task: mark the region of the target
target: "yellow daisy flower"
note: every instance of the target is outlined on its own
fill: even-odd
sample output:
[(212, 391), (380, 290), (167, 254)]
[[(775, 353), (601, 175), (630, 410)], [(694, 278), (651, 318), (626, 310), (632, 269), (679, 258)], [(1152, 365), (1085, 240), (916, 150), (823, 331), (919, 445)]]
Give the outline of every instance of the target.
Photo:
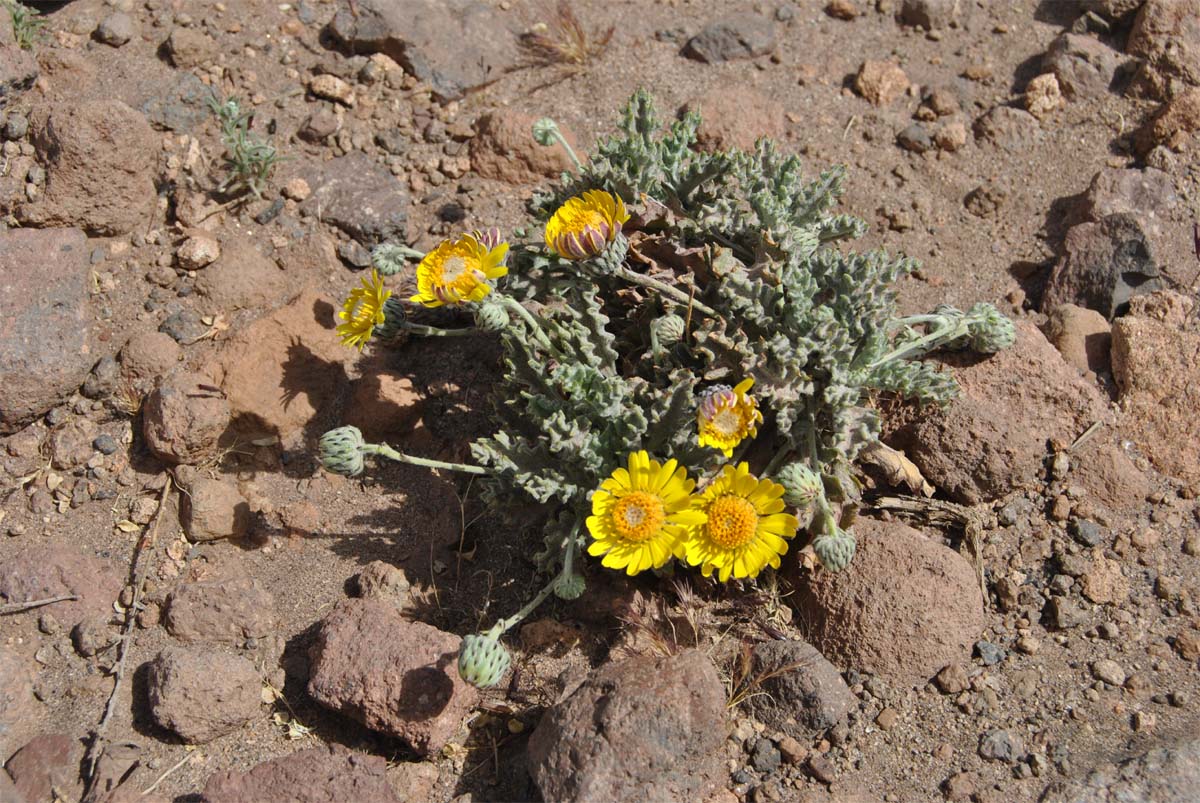
[(376, 270), (372, 270), (370, 276), (362, 278), (362, 286), (351, 290), (338, 317), (346, 322), (338, 325), (336, 329), (344, 345), (357, 347), (360, 351), (371, 337), (374, 327), (385, 321), (384, 304), (392, 294), (390, 290), (384, 289), (382, 277)]
[(650, 568), (660, 568), (673, 556), (682, 557), (682, 540), (687, 528), (704, 524), (705, 515), (693, 507), (691, 493), (695, 484), (673, 458), (662, 464), (654, 460), (644, 450), (630, 454), (627, 468), (617, 468), (592, 496), (592, 514), (585, 523), (593, 539), (588, 550), (592, 556), (603, 556), (602, 563), (605, 567), (624, 570), (631, 576)]
[(446, 240), (422, 259), (417, 269), (418, 293), (409, 299), (428, 308), (480, 301), (492, 290), (488, 280), (506, 275), (507, 269), (504, 263), (509, 247), (507, 242), (501, 242), (498, 237), (481, 236), (477, 234), (463, 234), (455, 240)]
[(545, 229), (545, 241), (554, 252), (565, 259), (578, 260), (599, 256), (621, 231), (621, 227), (630, 217), (621, 198), (610, 193), (598, 190), (589, 190), (578, 196), (569, 199), (559, 208), (548, 222)]
[(724, 582), (731, 578), (755, 578), (766, 565), (778, 569), (781, 555), (787, 552), (787, 540), (794, 536), (799, 525), (797, 517), (784, 512), (784, 487), (770, 480), (758, 478), (750, 474), (747, 463), (740, 463), (736, 468), (726, 465), (721, 473), (695, 501), (696, 507), (706, 515), (706, 522), (689, 528), (683, 547), (687, 563), (700, 566), (705, 577), (716, 571), (720, 581)]
[(698, 408), (698, 441), (701, 446), (708, 446), (722, 451), (726, 458), (731, 457), (733, 449), (745, 438), (757, 436), (757, 424), (762, 422), (763, 418), (755, 400), (748, 392), (755, 382), (752, 378), (747, 378), (733, 388), (723, 385), (713, 386), (702, 393)]

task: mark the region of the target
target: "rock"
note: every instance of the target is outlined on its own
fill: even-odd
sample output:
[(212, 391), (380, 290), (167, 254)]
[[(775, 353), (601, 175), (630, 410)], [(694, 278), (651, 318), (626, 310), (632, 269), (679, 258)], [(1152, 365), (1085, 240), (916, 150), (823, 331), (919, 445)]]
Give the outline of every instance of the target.
[(274, 260), (264, 253), (261, 238), (245, 236), (227, 239), (224, 249), (215, 262), (198, 276), (196, 283), (197, 290), (225, 310), (275, 307), (287, 301), (296, 291), (296, 277), (281, 270)]
[(838, 671), (823, 655), (805, 641), (772, 641), (757, 644), (753, 649), (751, 661), (751, 677), (765, 677), (745, 702), (746, 712), (769, 727), (801, 740), (812, 739), (840, 722), (856, 702)]
[(957, 661), (944, 667), (935, 677), (935, 683), (944, 694), (958, 694), (969, 688), (969, 678), (962, 664)]
[(1084, 11), (1091, 11), (1102, 16), (1107, 19), (1119, 23), (1128, 22), (1136, 11), (1144, 4), (1145, 0), (1083, 0), (1081, 5)]
[(688, 40), (682, 51), (684, 56), (708, 64), (758, 57), (774, 51), (776, 44), (776, 33), (774, 23), (769, 19), (756, 15), (731, 16), (709, 24), (695, 36)]
[(344, 602), (322, 620), (310, 652), (311, 672), (307, 688), (310, 696), (320, 704), (364, 724), (368, 728), (400, 738), (422, 757), (436, 753), (455, 735), (479, 697), (478, 691), (459, 677), (456, 662), (460, 638), (419, 622), (409, 622), (389, 600), (373, 598)]
[(260, 708), (262, 680), (254, 665), (245, 658), (212, 650), (171, 648), (160, 652), (146, 667), (146, 684), (150, 714), (158, 725), (174, 733), (187, 744), (203, 744), (232, 732), (258, 716)]
[(166, 52), (172, 64), (180, 70), (190, 70), (204, 65), (214, 60), (218, 49), (217, 43), (200, 28), (175, 27), (167, 39), (165, 45)]
[(1150, 241), (1140, 222), (1133, 215), (1120, 213), (1107, 216), (1098, 222), (1083, 222), (1068, 230), (1063, 245), (1063, 254), (1053, 268), (1043, 296), (1043, 309), (1052, 309), (1058, 305), (1071, 303), (1093, 309), (1110, 319), (1125, 313), (1130, 298), (1137, 294), (1153, 292), (1161, 287), (1160, 273)]
[(1024, 110), (1009, 106), (996, 106), (980, 117), (975, 123), (974, 128), (975, 136), (984, 142), (1012, 153), (1024, 152), (1044, 136), (1036, 117)]
[(1068, 529), (1073, 539), (1081, 545), (1088, 547), (1096, 547), (1105, 541), (1108, 534), (1106, 530), (1095, 522), (1084, 519), (1073, 519), (1069, 525)]
[(130, 41), (137, 33), (137, 23), (130, 15), (122, 12), (114, 12), (101, 20), (94, 33), (96, 39), (105, 44), (115, 47), (120, 47)]
[(320, 143), (339, 131), (341, 127), (341, 118), (328, 108), (322, 108), (315, 111), (306, 118), (297, 132), (297, 136), (304, 141), (312, 143)]
[(910, 81), (901, 67), (894, 62), (888, 61), (868, 60), (863, 62), (856, 77), (854, 87), (857, 92), (875, 106), (887, 105), (903, 96), (910, 86)]
[(120, 365), (122, 375), (139, 387), (144, 387), (161, 375), (171, 373), (177, 367), (182, 355), (182, 350), (176, 341), (168, 334), (156, 331), (141, 331), (132, 335), (120, 352)]
[[(1113, 330), (1113, 374), (1119, 389), (1122, 409), (1122, 429), (1152, 461), (1158, 469), (1188, 483), (1200, 482), (1200, 458), (1194, 449), (1179, 448), (1181, 443), (1195, 443), (1200, 436), (1200, 422), (1194, 412), (1200, 407), (1200, 376), (1194, 356), (1200, 349), (1200, 335), (1183, 329), (1170, 321), (1131, 314), (1116, 321)], [(1178, 295), (1181, 304), (1191, 307), (1191, 300)]]
[(159, 331), (167, 334), (178, 343), (191, 346), (211, 330), (201, 319), (201, 315), (192, 308), (179, 310), (167, 316), (159, 326)]
[(1126, 52), (1144, 59), (1139, 71), (1138, 81), (1153, 98), (1166, 99), (1178, 96), (1188, 89), (1200, 86), (1200, 0), (1147, 0), (1138, 13), (1127, 40)]
[(408, 196), (401, 183), (391, 172), (365, 154), (357, 152), (318, 164), (303, 176), (313, 190), (312, 194), (301, 206), (301, 210), (339, 228), (365, 246), (372, 247), (384, 241), (406, 242)]
[(1123, 762), (1117, 767), (1108, 764), (1080, 774), (1077, 780), (1057, 781), (1048, 788), (1040, 799), (1045, 803), (1138, 803), (1154, 801), (1185, 801), (1195, 798), (1195, 790), (1200, 787), (1200, 741), (1186, 741), (1156, 748)]
[(1162, 106), (1138, 132), (1135, 139), (1139, 152), (1144, 154), (1161, 145), (1180, 153), (1196, 148), (1197, 134), (1200, 130), (1200, 88), (1193, 88), (1184, 92)]
[(1069, 100), (1092, 100), (1106, 97), (1112, 87), (1119, 63), (1119, 58), (1116, 52), (1095, 38), (1088, 36), (1065, 32), (1053, 41), (1042, 60), (1042, 69), (1054, 74), (1063, 93)]
[(116, 382), (119, 376), (119, 370), (116, 360), (112, 357), (106, 355), (100, 359), (92, 369), (80, 390), (81, 394), (87, 398), (95, 400), (103, 399), (111, 395), (116, 388)]
[(1052, 73), (1045, 73), (1032, 78), (1027, 85), (1024, 97), (1025, 108), (1038, 119), (1048, 116), (1062, 104), (1062, 93), (1056, 76)]
[(977, 782), (970, 772), (959, 772), (947, 778), (942, 787), (945, 798), (952, 803), (960, 803), (971, 800), (977, 791)]
[(355, 104), (355, 98), (352, 86), (337, 76), (328, 74), (322, 74), (310, 78), (308, 85), (309, 91), (316, 97), (337, 102), (352, 108)]
[(307, 289), (289, 304), (262, 318), (227, 339), (213, 361), (201, 373), (215, 377), (213, 383), (223, 390), (235, 420), (262, 433), (273, 433), (286, 441), (302, 434), (302, 429), (345, 391), (348, 382), (343, 362), (349, 355), (336, 336), (334, 306), (324, 295)]
[(1073, 469), (1072, 480), (1085, 489), (1091, 502), (1106, 506), (1110, 512), (1136, 514), (1144, 504), (1153, 489), (1147, 475), (1137, 468), (1127, 454), (1117, 445), (1101, 441), (1094, 444), (1088, 444), (1079, 450), (1077, 462)]
[(196, 476), (189, 479), (181, 511), (181, 522), (188, 539), (194, 543), (211, 541), (227, 538), (242, 538), (248, 534), (253, 524), (253, 515), (248, 503), (234, 484), (230, 481), (203, 476)]
[(1052, 597), (1046, 605), (1044, 611), (1049, 627), (1055, 630), (1065, 630), (1080, 626), (1087, 620), (1087, 615), (1077, 604), (1065, 597)]
[(89, 343), (88, 274), (87, 238), (79, 229), (32, 230), (18, 228), (0, 232), (0, 351), (5, 355), (0, 364), (0, 435), (15, 432), (50, 409), (83, 383), (96, 360)]
[(1189, 662), (1196, 661), (1200, 656), (1200, 634), (1195, 631), (1183, 631), (1176, 636), (1173, 645), (1177, 654), (1182, 659)]
[(1079, 578), (1083, 595), (1092, 602), (1099, 604), (1120, 604), (1125, 602), (1129, 595), (1129, 582), (1123, 575), (1120, 563), (1107, 559), (1098, 549), (1093, 551), (1093, 557), (1088, 569)]
[(978, 751), (980, 756), (986, 760), (1003, 762), (1011, 764), (1015, 763), (1021, 759), (1025, 752), (1025, 748), (1023, 740), (1019, 734), (1009, 730), (997, 729), (988, 732), (981, 737)]
[(733, 87), (717, 86), (684, 104), (683, 112), (695, 111), (701, 115), (702, 121), (697, 133), (697, 143), (702, 150), (713, 152), (735, 148), (752, 151), (757, 140), (762, 137), (778, 140), (785, 134), (785, 121), (782, 105), (751, 87)]
[(860, 9), (850, 0), (831, 0), (825, 7), (826, 13), (835, 18), (849, 21), (854, 19), (861, 15)]
[(725, 780), (720, 752), (726, 733), (725, 691), (718, 674), (708, 657), (696, 650), (687, 650), (675, 656), (638, 656), (605, 665), (593, 672), (572, 694), (547, 711), (528, 742), (529, 769), (545, 800), (566, 801), (658, 799), (669, 800), (702, 800)]
[(902, 0), (900, 7), (900, 18), (903, 23), (909, 25), (918, 25), (928, 30), (940, 29), (949, 27), (958, 19), (960, 12), (960, 0)]
[(300, 202), (306, 200), (311, 193), (311, 189), (307, 181), (302, 178), (296, 177), (286, 182), (282, 190), (283, 197)]
[(791, 599), (809, 641), (838, 666), (873, 673), (890, 685), (907, 686), (924, 683), (947, 664), (966, 658), (983, 627), (982, 600), (974, 570), (956, 553), (902, 524), (860, 519), (854, 529), (859, 543), (852, 570), (840, 573), (822, 572), (796, 584), (797, 592)]
[(1101, 659), (1092, 662), (1090, 669), (1094, 678), (1115, 687), (1120, 687), (1125, 683), (1126, 675), (1124, 669), (1114, 661), (1107, 659)]
[(1144, 226), (1151, 227), (1177, 205), (1178, 199), (1172, 178), (1163, 171), (1150, 167), (1143, 169), (1104, 168), (1095, 175), (1084, 196), (1080, 211), (1088, 220), (1099, 221), (1113, 214), (1130, 214), (1136, 216)]
[(405, 599), (411, 586), (403, 570), (398, 567), (383, 561), (376, 560), (370, 563), (360, 572), (357, 578), (358, 596), (365, 598), (376, 597)]
[(837, 770), (827, 756), (821, 753), (812, 753), (809, 758), (806, 766), (809, 773), (813, 778), (819, 782), (828, 786), (833, 784), (837, 779)]
[(209, 778), (200, 797), (201, 803), (340, 803), (344, 801), (370, 801), (374, 803), (403, 803), (386, 779), (387, 761), (383, 757), (351, 752), (341, 745), (320, 747), (303, 750), (259, 764), (246, 772), (227, 770), (216, 773)]
[(50, 104), (33, 119), (31, 139), (48, 174), (45, 190), (39, 201), (19, 208), (18, 216), (25, 224), (39, 227), (54, 226), (77, 226), (92, 234), (107, 236), (123, 236), (152, 217), (157, 200), (155, 162), (145, 156), (160, 151), (159, 139), (141, 114), (118, 100), (109, 98)]
[(7, 756), (16, 746), (15, 740), (19, 738), (27, 722), (34, 717), (37, 711), (37, 705), (32, 691), (35, 675), (31, 667), (21, 655), (8, 647), (0, 645), (0, 756)]
[(187, 270), (200, 270), (215, 262), (221, 255), (220, 242), (215, 238), (206, 234), (199, 234), (187, 238), (176, 252), (176, 261), (180, 268)]
[[(436, 100), (452, 100), (488, 83), (516, 67), (518, 60), (517, 40), (508, 26), (508, 16), (487, 4), (473, 0), (357, 0), (356, 4), (341, 3), (328, 28), (335, 38), (356, 53), (383, 53), (431, 88)], [(463, 42), (486, 43), (486, 47), (476, 48), (470, 58), (462, 58), (461, 49)]]
[(968, 140), (968, 132), (965, 125), (960, 120), (950, 120), (939, 126), (934, 133), (934, 141), (941, 150), (953, 152), (959, 150), (965, 146)]
[(237, 568), (229, 567), (218, 571), (214, 577), (181, 583), (166, 600), (165, 627), (170, 634), (187, 643), (208, 642), (241, 645), (248, 638), (263, 639), (270, 635), (276, 627), (273, 598), (261, 583)]
[(1051, 309), (1043, 330), (1047, 338), (1062, 355), (1066, 362), (1082, 372), (1106, 373), (1111, 371), (1111, 324), (1097, 311), (1070, 304), (1062, 304)]
[[(170, 463), (186, 463), (197, 464), (216, 455), (219, 440), (231, 424), (231, 406), (219, 393), (209, 389), (191, 373), (179, 372), (160, 377), (153, 390), (145, 400), (143, 411), (143, 435), (150, 450), (159, 458)], [(154, 333), (162, 337), (168, 337), (160, 333)]]
[(33, 86), (39, 74), (39, 65), (33, 51), (23, 49), (17, 46), (10, 25), (0, 25), (0, 109), (7, 105), (11, 108), (12, 102), (19, 95)]
[(73, 418), (51, 432), (50, 438), (51, 456), (51, 466), (61, 470), (73, 470), (85, 464), (91, 457), (94, 451), (92, 444), (99, 433), (96, 423), (87, 418)]
[(167, 81), (155, 85), (155, 92), (138, 107), (151, 125), (157, 128), (183, 134), (193, 134), (213, 117), (207, 103), (212, 91), (194, 75), (189, 72), (174, 71), (174, 75)]
[(52, 733), (37, 736), (10, 757), (4, 767), (12, 779), (18, 799), (31, 803), (35, 801), (80, 800), (84, 791), (80, 776), (80, 764), (83, 758), (83, 747), (79, 740), (65, 733)]
[(929, 131), (921, 123), (914, 123), (901, 130), (897, 137), (897, 144), (906, 150), (917, 153), (922, 153), (932, 149), (934, 145)]
[(982, 360), (976, 354), (950, 353), (936, 357), (951, 368), (962, 392), (946, 409), (926, 410), (919, 419), (898, 431), (891, 445), (903, 449), (928, 480), (958, 501), (969, 505), (999, 498), (1041, 476), (1048, 437), (1069, 443), (1095, 421), (1111, 423), (1114, 418), (1099, 390), (1068, 365), (1033, 324), (1018, 321), (1014, 346)]
[(975, 652), (979, 657), (981, 662), (984, 666), (993, 666), (1003, 661), (1007, 656), (1007, 651), (998, 645), (985, 640), (981, 640), (976, 642), (974, 646)]
[(782, 762), (782, 755), (780, 751), (770, 739), (761, 736), (755, 744), (751, 754), (751, 765), (759, 774), (768, 775), (778, 770)]
[[(535, 117), (513, 109), (501, 109), (481, 116), (475, 123), (475, 135), (470, 142), (471, 167), (479, 176), (512, 184), (535, 183), (571, 170), (573, 165), (565, 151), (557, 144), (547, 147), (539, 144), (532, 138), (532, 128)], [(564, 129), (563, 134), (572, 145), (577, 145), (574, 135)]]
[(89, 614), (74, 626), (71, 632), (71, 639), (77, 653), (84, 657), (93, 657), (109, 649), (118, 641), (119, 636), (109, 625), (110, 616), (106, 614)]
[(108, 561), (61, 546), (35, 545), (24, 548), (0, 562), (0, 602), (15, 603), (66, 595), (77, 595), (79, 600), (58, 602), (52, 606), (54, 616), (68, 628), (90, 614), (108, 616), (123, 584), (123, 573), (119, 575)]

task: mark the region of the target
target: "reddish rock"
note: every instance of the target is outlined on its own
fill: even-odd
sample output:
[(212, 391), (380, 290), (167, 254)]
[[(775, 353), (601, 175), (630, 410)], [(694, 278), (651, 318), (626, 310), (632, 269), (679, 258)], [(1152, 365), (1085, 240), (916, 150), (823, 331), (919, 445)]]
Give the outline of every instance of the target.
[(859, 542), (851, 569), (837, 573), (822, 571), (796, 581), (797, 593), (790, 598), (807, 639), (840, 668), (871, 672), (896, 687), (921, 685), (950, 663), (967, 659), (984, 626), (983, 602), (978, 579), (973, 568), (959, 554), (902, 524), (859, 519), (853, 528)]
[(0, 24), (0, 107), (11, 103), (18, 95), (32, 87), (38, 76), (39, 68), (34, 52), (20, 48), (16, 44), (11, 27), (7, 24)]
[(1161, 286), (1158, 259), (1149, 234), (1140, 219), (1132, 214), (1118, 213), (1107, 216), (1096, 222), (1084, 222), (1070, 228), (1064, 239), (1062, 255), (1053, 267), (1043, 295), (1042, 307), (1045, 311), (1069, 303), (1096, 310), (1110, 319), (1125, 312), (1130, 299), (1138, 294), (1151, 292)]
[(210, 650), (188, 649), (169, 649), (159, 653), (147, 666), (147, 689), (149, 710), (156, 723), (178, 735), (185, 743), (202, 744), (230, 733), (259, 715), (261, 700), (262, 679), (252, 663), (243, 657)]
[(32, 687), (35, 677), (31, 667), (21, 655), (6, 647), (0, 645), (0, 756), (7, 756), (17, 745), (13, 742), (22, 735), (26, 721), (33, 717), (36, 711), (36, 703), (32, 691)]
[(1136, 141), (1139, 151), (1144, 154), (1160, 144), (1177, 152), (1184, 153), (1196, 148), (1200, 130), (1200, 86), (1186, 91), (1162, 106), (1139, 131), (1136, 137)]
[(861, 66), (855, 80), (855, 90), (876, 107), (887, 105), (901, 97), (907, 90), (910, 85), (908, 77), (898, 64), (888, 61), (867, 60)]
[(1103, 98), (1108, 95), (1120, 60), (1117, 52), (1093, 37), (1071, 33), (1063, 33), (1054, 40), (1043, 59), (1043, 68), (1055, 75), (1063, 92), (1068, 99), (1079, 100)]
[(219, 568), (213, 578), (182, 583), (168, 596), (165, 617), (168, 633), (185, 642), (215, 642), (239, 645), (249, 638), (263, 639), (274, 631), (276, 624), (273, 597), (258, 580), (250, 577), (236, 567)]
[(1119, 562), (1105, 558), (1100, 549), (1095, 549), (1092, 554), (1092, 559), (1087, 569), (1079, 578), (1083, 595), (1092, 602), (1099, 604), (1122, 604), (1128, 600), (1130, 588), (1129, 581), (1125, 578)]
[(1078, 484), (1088, 492), (1086, 499), (1092, 503), (1098, 503), (1106, 507), (1110, 513), (1117, 515), (1132, 515), (1138, 513), (1153, 490), (1150, 480), (1145, 473), (1138, 469), (1128, 455), (1117, 445), (1098, 439), (1094, 442), (1083, 445), (1073, 456), (1071, 478), (1072, 484)]
[(751, 677), (764, 678), (745, 703), (747, 713), (770, 727), (802, 740), (814, 738), (840, 722), (849, 710), (856, 705), (856, 700), (838, 671), (824, 656), (806, 642), (776, 640), (754, 645), (751, 661)]
[(685, 104), (683, 111), (696, 111), (702, 116), (702, 122), (697, 133), (697, 141), (701, 149), (708, 151), (728, 150), (734, 148), (751, 151), (759, 138), (781, 139), (786, 131), (783, 107), (777, 101), (750, 87), (733, 87), (717, 86)]
[(94, 452), (93, 442), (100, 432), (96, 423), (89, 418), (73, 418), (51, 432), (49, 440), (51, 461), (53, 467), (60, 470), (73, 470), (83, 465), (90, 459)]
[(1058, 109), (1062, 102), (1062, 93), (1056, 76), (1052, 73), (1045, 73), (1032, 78), (1027, 85), (1023, 100), (1026, 109), (1032, 114), (1040, 119), (1047, 117), (1054, 111)]
[(240, 538), (246, 536), (253, 524), (253, 513), (247, 500), (232, 482), (201, 475), (193, 475), (187, 480), (181, 511), (181, 522), (188, 539), (194, 542), (212, 541), (227, 538)]
[(229, 403), (215, 388), (201, 386), (207, 384), (202, 377), (181, 372), (160, 377), (154, 389), (146, 399), (143, 410), (143, 433), (147, 446), (158, 457), (170, 463), (200, 463), (216, 455), (220, 438), (230, 426), (231, 412)]
[(1032, 323), (1017, 322), (1015, 346), (983, 359), (968, 353), (950, 353), (939, 357), (952, 371), (963, 392), (944, 409), (925, 409), (919, 418), (898, 432), (895, 440), (929, 481), (962, 503), (973, 504), (1000, 497), (1041, 475), (1048, 438), (1070, 443), (1096, 420), (1110, 425), (1114, 419), (1097, 387), (1077, 374)]
[(908, 25), (918, 25), (928, 30), (939, 29), (948, 27), (958, 19), (962, 10), (962, 0), (902, 0), (900, 7), (900, 20)]
[(1110, 349), (1111, 345), (1111, 324), (1098, 312), (1071, 304), (1062, 304), (1051, 310), (1043, 330), (1047, 338), (1059, 351), (1066, 362), (1084, 373), (1090, 371), (1097, 374), (1111, 371)]
[(1151, 166), (1143, 169), (1121, 168), (1104, 168), (1094, 176), (1084, 197), (1081, 211), (1089, 220), (1098, 221), (1110, 215), (1126, 213), (1136, 215), (1145, 227), (1153, 229), (1157, 224), (1178, 202), (1172, 178), (1166, 173)]
[[(574, 166), (561, 145), (542, 146), (533, 139), (532, 130), (536, 117), (511, 109), (501, 109), (481, 116), (475, 125), (476, 135), (470, 142), (471, 167), (479, 176), (512, 184), (528, 184), (559, 176), (562, 172), (571, 170)], [(578, 150), (576, 139), (571, 132), (563, 129), (563, 136)]]
[(311, 672), (307, 692), (318, 702), (375, 730), (400, 738), (422, 757), (438, 752), (456, 734), (480, 694), (458, 676), (456, 661), (461, 638), (419, 622), (409, 622), (389, 600), (373, 598), (342, 603), (322, 621), (310, 654)]
[(30, 803), (34, 801), (77, 800), (82, 797), (83, 787), (80, 777), (80, 763), (83, 757), (83, 746), (79, 740), (65, 733), (39, 735), (33, 739), (9, 758), (5, 767), (14, 784), (18, 797)]
[(68, 547), (35, 545), (24, 549), (0, 563), (0, 602), (13, 603), (69, 595), (79, 596), (79, 600), (54, 603), (38, 612), (51, 612), (63, 626), (72, 627), (89, 614), (108, 615), (123, 585), (123, 576), (108, 561), (78, 552)]
[(710, 659), (698, 650), (687, 650), (675, 656), (642, 655), (604, 665), (590, 675), (572, 694), (547, 711), (529, 740), (528, 757), (532, 775), (546, 801), (659, 800), (702, 800), (725, 780), (721, 751), (727, 734), (725, 689)]
[(347, 380), (342, 361), (352, 356), (336, 336), (334, 306), (326, 297), (307, 289), (290, 303), (230, 337), (204, 373), (214, 376), (214, 383), (223, 389), (236, 421), (256, 431), (277, 434), (284, 442), (300, 434), (303, 427), (345, 390)]
[(362, 598), (377, 597), (400, 599), (406, 598), (411, 585), (402, 569), (384, 561), (371, 561), (360, 573), (357, 578), (358, 594)]
[(5, 355), (0, 364), (0, 435), (14, 432), (41, 415), (82, 384), (96, 360), (88, 341), (88, 270), (87, 237), (78, 229), (35, 230), (11, 229), (0, 233), (0, 351)]
[(182, 349), (170, 335), (156, 331), (142, 331), (132, 335), (120, 352), (120, 360), (122, 375), (139, 386), (143, 387), (154, 381), (159, 375), (171, 373), (177, 367), (182, 355)]
[(278, 307), (290, 299), (297, 290), (295, 277), (280, 269), (273, 259), (262, 252), (261, 238), (239, 237), (227, 239), (219, 257), (199, 274), (196, 281), (197, 290), (227, 312), (239, 309)]
[(180, 268), (193, 271), (203, 269), (217, 260), (221, 254), (220, 242), (216, 238), (206, 234), (196, 234), (187, 238), (176, 251), (176, 261)]
[(1189, 87), (1200, 87), (1200, 0), (1148, 0), (1137, 13), (1125, 47), (1128, 53), (1143, 59), (1137, 81), (1151, 96), (1164, 99), (1179, 95)]
[(386, 780), (387, 761), (382, 757), (350, 752), (341, 745), (308, 749), (262, 763), (246, 772), (227, 770), (215, 774), (209, 778), (200, 797), (202, 803), (344, 803), (348, 801), (359, 801), (375, 803), (403, 803)]
[(77, 226), (90, 233), (107, 236), (127, 234), (150, 218), (156, 205), (155, 162), (146, 155), (158, 152), (161, 144), (149, 124), (141, 114), (115, 98), (101, 98), (47, 105), (32, 121), (31, 138), (47, 171), (46, 190), (39, 201), (20, 207), (17, 215), (27, 224), (38, 226)]
[(165, 44), (165, 52), (175, 67), (182, 70), (189, 70), (202, 65), (214, 59), (218, 50), (218, 44), (201, 29), (175, 26)]
[(1200, 444), (1200, 415), (1200, 366), (1194, 356), (1200, 352), (1200, 336), (1175, 324), (1167, 307), (1155, 308), (1152, 304), (1168, 297), (1182, 309), (1191, 309), (1191, 298), (1165, 291), (1139, 308), (1141, 315), (1134, 311), (1114, 322), (1112, 359), (1114, 376), (1120, 391), (1122, 432), (1132, 438), (1158, 469), (1188, 483), (1200, 482), (1200, 455), (1195, 448), (1181, 448), (1182, 444)]
[(976, 137), (983, 142), (1013, 153), (1025, 151), (1044, 135), (1037, 119), (1027, 111), (1012, 106), (995, 106), (975, 121), (974, 130)]

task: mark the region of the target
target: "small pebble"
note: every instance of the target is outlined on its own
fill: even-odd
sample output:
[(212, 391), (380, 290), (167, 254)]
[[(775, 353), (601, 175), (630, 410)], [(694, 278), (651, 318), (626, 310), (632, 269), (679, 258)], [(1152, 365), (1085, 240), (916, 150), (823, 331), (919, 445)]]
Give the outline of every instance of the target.
[(1110, 685), (1115, 687), (1119, 687), (1123, 685), (1126, 678), (1126, 674), (1123, 668), (1114, 661), (1107, 659), (1100, 659), (1091, 663), (1091, 670), (1093, 677)]

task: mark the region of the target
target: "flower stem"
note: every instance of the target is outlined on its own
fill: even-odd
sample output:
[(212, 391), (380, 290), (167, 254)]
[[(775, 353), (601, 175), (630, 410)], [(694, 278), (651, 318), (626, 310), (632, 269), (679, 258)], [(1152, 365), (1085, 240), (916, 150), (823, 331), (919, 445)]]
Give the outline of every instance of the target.
[(364, 454), (377, 454), (398, 462), (421, 466), (428, 468), (452, 470), (479, 475), (488, 475), (488, 471), (480, 466), (458, 463), (454, 463), (408, 455), (398, 451), (385, 444), (364, 444), (362, 450)]
[(951, 341), (968, 333), (968, 327), (965, 315), (939, 328), (934, 328), (930, 332), (915, 340), (896, 348), (874, 361), (868, 367), (868, 371), (892, 360), (910, 356), (927, 351), (933, 348), (938, 344)]
[(403, 324), (403, 329), (417, 335), (426, 336), (448, 337), (459, 336), (466, 336), (479, 333), (479, 330), (473, 327), (457, 328), (448, 329), (412, 323), (405, 321)]
[(698, 301), (678, 288), (646, 275), (633, 271), (623, 266), (618, 269), (618, 275), (629, 282), (655, 291), (686, 307), (693, 308), (711, 317), (719, 317), (718, 313), (712, 308)]
[(504, 304), (524, 321), (530, 329), (533, 336), (538, 339), (540, 345), (548, 351), (553, 352), (554, 348), (536, 318), (521, 304), (509, 296), (500, 296)]
[(403, 245), (392, 246), (406, 257), (422, 260), (427, 255), (423, 252), (419, 251)]
[(497, 639), (507, 631), (522, 621), (548, 598), (559, 579), (569, 577), (573, 570), (573, 560), (577, 545), (578, 530), (574, 530), (568, 538), (564, 555), (562, 568), (549, 583), (544, 586), (530, 601), (512, 616), (499, 620), (490, 628), (486, 635), (490, 638)]
[(565, 138), (556, 125), (551, 131), (551, 135), (554, 139), (564, 150), (575, 165), (578, 172), (582, 173), (584, 168), (583, 164), (574, 150)]

